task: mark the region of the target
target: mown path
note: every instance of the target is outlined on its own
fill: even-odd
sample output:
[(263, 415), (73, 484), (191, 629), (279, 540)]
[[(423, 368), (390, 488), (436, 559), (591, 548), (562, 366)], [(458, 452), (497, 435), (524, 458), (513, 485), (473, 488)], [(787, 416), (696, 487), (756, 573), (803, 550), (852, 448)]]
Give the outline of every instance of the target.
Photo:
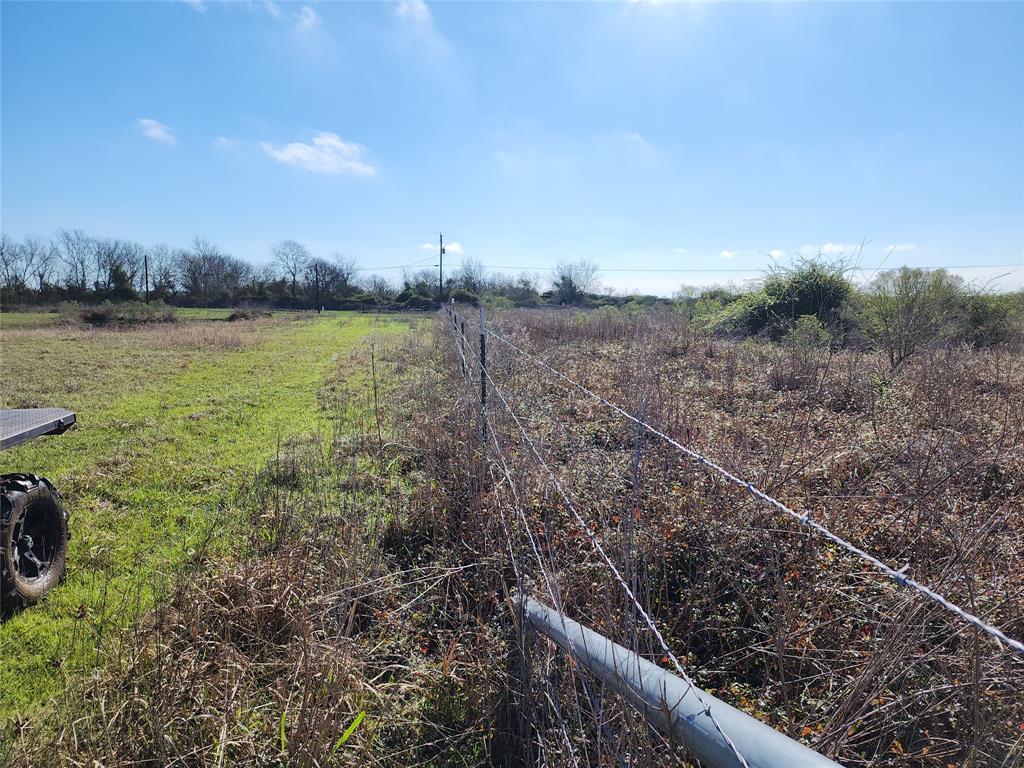
[(231, 498), (288, 438), (329, 429), (317, 404), (317, 391), (353, 347), (370, 334), (408, 332), (408, 322), (336, 313), (321, 318), (263, 323), (237, 346), (165, 344), (150, 330), (67, 336), (56, 331), (48, 345), (45, 330), (25, 334), (0, 332), (5, 358), (20, 360), (23, 367), (4, 383), (3, 402), (9, 405), (62, 405), (78, 411), (79, 427), (60, 437), (41, 439), (0, 455), (0, 472), (27, 471), (50, 477), (66, 497), (72, 517), (68, 577), (43, 603), (9, 617), (0, 628), (0, 722), (32, 712), (62, 690), (64, 678), (84, 673), (94, 664), (108, 627), (124, 624), (152, 602), (153, 574), (175, 572), (210, 531), (215, 517), (230, 515)]

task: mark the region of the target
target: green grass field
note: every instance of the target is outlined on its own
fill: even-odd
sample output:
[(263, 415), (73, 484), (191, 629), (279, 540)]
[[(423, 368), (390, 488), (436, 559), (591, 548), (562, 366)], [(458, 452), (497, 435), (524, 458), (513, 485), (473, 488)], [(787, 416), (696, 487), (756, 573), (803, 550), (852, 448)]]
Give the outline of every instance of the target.
[(351, 351), (372, 335), (409, 332), (407, 320), (342, 313), (314, 316), (280, 315), (268, 320), (226, 323), (205, 311), (191, 311), (183, 322), (124, 331), (98, 331), (58, 325), (55, 314), (31, 313), (3, 316), (0, 333), (7, 370), (2, 393), (2, 407), (63, 406), (77, 411), (79, 426), (61, 437), (42, 438), (0, 455), (0, 472), (28, 471), (49, 477), (64, 494), (71, 513), (71, 538), (67, 580), (40, 604), (14, 614), (0, 626), (0, 721), (32, 712), (59, 693), (65, 680), (88, 672), (96, 662), (111, 627), (123, 626), (152, 602), (155, 577), (178, 572), (214, 529), (214, 546), (228, 546), (233, 496), (290, 439), (330, 430), (329, 415), (318, 404), (318, 395), (327, 380), (354, 372)]

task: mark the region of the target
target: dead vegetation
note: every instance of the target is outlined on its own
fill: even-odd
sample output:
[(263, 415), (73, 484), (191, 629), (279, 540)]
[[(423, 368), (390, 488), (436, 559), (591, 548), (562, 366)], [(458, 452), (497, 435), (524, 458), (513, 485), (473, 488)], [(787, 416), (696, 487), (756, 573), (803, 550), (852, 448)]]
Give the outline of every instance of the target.
[(286, 319), (258, 319), (245, 322), (227, 323), (215, 320), (207, 320), (162, 324), (116, 325), (100, 327), (73, 324), (59, 324), (45, 327), (5, 329), (4, 337), (10, 339), (34, 338), (43, 341), (73, 342), (78, 339), (94, 339), (103, 333), (114, 347), (143, 345), (148, 349), (172, 350), (177, 349), (237, 349), (259, 343), (267, 338), (266, 330), (270, 325), (285, 323)]
[[(941, 609), (896, 585), (715, 477), (675, 450), (531, 364), (494, 339), (488, 349), (489, 367), (564, 488), (663, 627), (675, 652), (687, 655), (699, 682), (727, 700), (849, 766), (1019, 765), (1024, 711), (1018, 686), (1023, 662)], [(510, 313), (496, 320), (500, 331), (560, 370), (791, 505), (810, 512), (828, 527), (1019, 638), (1024, 634), (1024, 487), (1024, 359), (999, 347), (981, 351), (955, 345), (923, 352), (896, 370), (875, 354), (819, 346), (723, 341), (696, 334), (673, 314), (631, 316), (600, 313)], [(546, 562), (530, 571), (540, 598), (545, 570), (556, 581), (566, 613), (657, 659), (661, 654), (537, 464), (494, 396), (488, 408), (504, 461), (515, 468), (518, 500)], [(585, 695), (562, 661), (555, 663), (565, 710)], [(514, 520), (515, 500), (494, 487), (482, 503)], [(461, 365), (449, 335), (447, 356), (452, 371)], [(620, 736), (628, 744), (648, 741), (635, 729)], [(565, 738), (556, 728), (547, 739), (551, 751)], [(611, 738), (601, 752), (610, 760), (619, 748)], [(576, 745), (585, 751), (593, 731)]]
[[(481, 443), (477, 377), (466, 383), (450, 326), (400, 346), (361, 350), (363, 376), (327, 382), (319, 399), (337, 426), (330, 436), (287, 445), (236, 504), (246, 512), (234, 552), (197, 552), (194, 566), (166, 584), (159, 611), (106, 647), (106, 665), (88, 682), (72, 686), (42, 721), (19, 724), (9, 758), (14, 765), (546, 765), (679, 764), (686, 757), (547, 643), (519, 632), (507, 599), (517, 588), (549, 603), (548, 582), (567, 614), (658, 662), (662, 655), (491, 392), (488, 441)], [(1017, 766), (1023, 758), (1022, 663), (976, 631), (707, 474), (702, 468), (493, 341), (488, 349), (491, 372), (559, 480), (699, 685), (846, 765), (884, 767)], [(717, 340), (694, 331), (676, 314), (511, 312), (496, 319), (496, 328), (559, 369), (879, 556), (1018, 638), (1024, 634), (1024, 357), (1001, 349), (930, 349), (897, 368), (871, 353), (821, 347)]]

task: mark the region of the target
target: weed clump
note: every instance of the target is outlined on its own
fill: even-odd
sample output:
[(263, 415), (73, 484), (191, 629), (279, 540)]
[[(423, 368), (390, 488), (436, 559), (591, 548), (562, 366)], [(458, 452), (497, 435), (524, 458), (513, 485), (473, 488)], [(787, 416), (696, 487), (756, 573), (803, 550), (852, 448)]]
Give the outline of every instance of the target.
[(120, 328), (163, 323), (174, 323), (178, 319), (173, 309), (162, 302), (148, 304), (141, 302), (125, 302), (115, 303), (106, 301), (97, 305), (81, 305), (74, 303), (61, 304), (58, 309), (62, 321), (68, 324), (83, 325), (95, 328)]
[(251, 309), (236, 309), (227, 318), (227, 322), (233, 322), (258, 319), (271, 317), (272, 313), (270, 311)]

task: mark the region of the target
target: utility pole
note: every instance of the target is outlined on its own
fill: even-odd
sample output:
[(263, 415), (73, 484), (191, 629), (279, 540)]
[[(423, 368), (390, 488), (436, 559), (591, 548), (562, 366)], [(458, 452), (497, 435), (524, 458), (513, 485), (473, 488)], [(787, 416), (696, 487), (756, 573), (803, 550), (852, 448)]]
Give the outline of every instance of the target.
[(439, 233), (439, 281), (438, 296), (439, 304), (443, 302), (443, 258), (445, 251), (443, 244), (443, 233)]
[(320, 282), (321, 278), (320, 271), (320, 267), (319, 263), (313, 263), (313, 271), (315, 290), (315, 294), (316, 310), (319, 315), (321, 312), (321, 303)]
[(148, 305), (150, 303), (149, 288), (148, 261), (148, 252), (144, 251), (144, 270), (145, 292), (145, 301)]

